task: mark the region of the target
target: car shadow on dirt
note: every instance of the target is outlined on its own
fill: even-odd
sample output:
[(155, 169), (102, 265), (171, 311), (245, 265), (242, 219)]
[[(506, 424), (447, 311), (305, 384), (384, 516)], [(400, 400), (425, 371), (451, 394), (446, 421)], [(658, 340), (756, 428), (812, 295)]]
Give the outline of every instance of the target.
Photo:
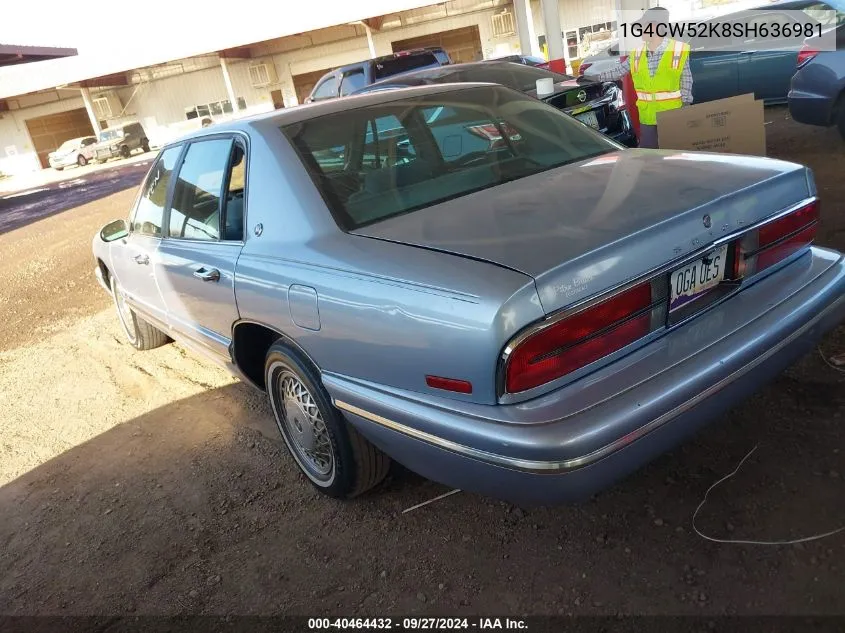
[(835, 613), (842, 609), (841, 538), (789, 548), (753, 548), (709, 544), (692, 533), (689, 519), (708, 486), (731, 469), (755, 443), (761, 446), (738, 477), (714, 494), (700, 524), (714, 535), (739, 538), (787, 538), (830, 529), (845, 522), (840, 473), (845, 473), (840, 412), (845, 401), (840, 377), (823, 373), (820, 359), (809, 356), (765, 392), (735, 410), (701, 436), (593, 500), (569, 507), (524, 509), (464, 492), (403, 515), (403, 510), (448, 490), (398, 468), (378, 490), (347, 503), (321, 497), (298, 473), (276, 433), (264, 396), (239, 383), (211, 390), (144, 414), (56, 457), (0, 489), (0, 594), (7, 614), (231, 614), (372, 615), (428, 613), (571, 613), (616, 614)]
[(52, 183), (18, 192), (0, 195), (0, 235), (44, 218), (72, 209), (126, 189), (138, 186), (149, 168), (150, 160), (126, 165), (119, 165), (110, 169), (82, 174), (77, 178)]

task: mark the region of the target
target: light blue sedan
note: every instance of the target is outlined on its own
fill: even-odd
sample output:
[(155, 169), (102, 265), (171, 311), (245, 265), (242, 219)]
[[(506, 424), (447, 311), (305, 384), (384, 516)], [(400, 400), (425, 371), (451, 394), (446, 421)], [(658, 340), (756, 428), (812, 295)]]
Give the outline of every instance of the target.
[(670, 151), (628, 150), (537, 99), (491, 84), (451, 84), (387, 91), (294, 108), (209, 128), (162, 148), (128, 216), (106, 226), (93, 242), (97, 278), (112, 296), (128, 343), (143, 351), (175, 339), (210, 356), (268, 395), (282, 437), (300, 469), (320, 491), (347, 499), (375, 486), (386, 475), (391, 458), (429, 478), (460, 488), (523, 503), (553, 503), (582, 498), (600, 490), (665, 451), (781, 372), (845, 317), (845, 261), (840, 253), (811, 246), (819, 220), (819, 202), (811, 171), (799, 165), (761, 158)]

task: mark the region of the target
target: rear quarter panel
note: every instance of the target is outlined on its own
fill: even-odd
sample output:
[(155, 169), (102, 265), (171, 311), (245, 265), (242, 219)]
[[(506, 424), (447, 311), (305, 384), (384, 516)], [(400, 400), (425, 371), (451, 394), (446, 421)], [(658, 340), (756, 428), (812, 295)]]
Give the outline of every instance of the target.
[[(443, 253), (341, 232), (295, 153), (278, 129), (264, 129), (262, 135), (252, 135), (248, 190), (246, 243), (237, 264), (235, 285), (236, 301), (243, 320), (264, 324), (292, 338), (324, 372), (331, 372), (386, 386), (426, 393), (436, 393), (425, 385), (425, 374), (468, 380), (474, 385), (472, 395), (445, 394), (472, 402), (495, 403), (496, 362), (507, 340), (526, 324), (544, 316), (533, 280), (524, 274), (490, 264)], [(316, 311), (308, 306), (312, 288), (317, 294)]]

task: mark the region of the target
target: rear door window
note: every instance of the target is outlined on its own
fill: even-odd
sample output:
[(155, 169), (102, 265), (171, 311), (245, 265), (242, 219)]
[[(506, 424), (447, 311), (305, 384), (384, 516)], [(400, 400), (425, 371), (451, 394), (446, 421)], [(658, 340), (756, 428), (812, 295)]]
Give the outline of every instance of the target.
[(340, 95), (344, 96), (348, 95), (365, 86), (366, 82), (363, 69), (359, 69), (351, 72), (348, 72), (343, 76), (340, 87)]
[(221, 201), (232, 149), (232, 139), (213, 139), (204, 141), (193, 142), (189, 146), (180, 170), (174, 191), (169, 220), (169, 236), (177, 238), (199, 240), (220, 240), (221, 214)]
[(162, 233), (162, 225), (164, 209), (166, 205), (171, 177), (177, 161), (182, 150), (182, 146), (174, 146), (165, 150), (150, 172), (146, 181), (131, 221), (131, 228), (132, 232), (145, 235), (160, 237)]
[(338, 91), (336, 78), (332, 76), (317, 86), (311, 98), (315, 101), (337, 97)]

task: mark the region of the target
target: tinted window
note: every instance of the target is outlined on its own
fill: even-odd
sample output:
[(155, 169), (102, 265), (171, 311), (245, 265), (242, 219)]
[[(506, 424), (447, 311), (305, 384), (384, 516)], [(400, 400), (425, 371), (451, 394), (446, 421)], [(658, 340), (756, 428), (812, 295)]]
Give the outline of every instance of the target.
[(345, 74), (341, 82), (340, 93), (343, 96), (348, 95), (357, 90), (364, 87), (366, 84), (364, 72), (363, 70), (358, 70)]
[(96, 138), (92, 137), (91, 137), (84, 139), (82, 142), (82, 147), (87, 146), (96, 143)]
[(440, 65), (437, 59), (433, 53), (427, 52), (418, 54), (404, 55), (390, 59), (381, 60), (375, 64), (374, 73), (375, 80), (421, 68), (434, 65)]
[(221, 197), (228, 169), (232, 146), (232, 139), (216, 139), (191, 143), (179, 172), (174, 192), (169, 221), (169, 234), (172, 237), (201, 240), (217, 240), (220, 236)]
[(156, 236), (161, 236), (163, 210), (165, 206), (171, 176), (182, 148), (177, 146), (165, 150), (148, 175), (131, 223), (131, 231), (142, 234)]
[[(537, 100), (499, 87), (482, 87), (411, 98), (337, 113), (283, 127), (340, 226), (349, 230), (399, 214), (409, 212), (567, 164), (616, 150), (618, 146), (596, 132), (590, 131), (560, 111)], [(327, 164), (325, 155), (337, 147), (345, 148), (345, 159)]]
[(827, 27), (845, 24), (845, 12), (840, 10), (836, 10), (824, 3), (817, 3), (803, 9), (804, 12), (812, 18)]
[(318, 86), (311, 97), (315, 100), (325, 99), (328, 98), (333, 98), (337, 96), (337, 80), (333, 77), (331, 77)]

